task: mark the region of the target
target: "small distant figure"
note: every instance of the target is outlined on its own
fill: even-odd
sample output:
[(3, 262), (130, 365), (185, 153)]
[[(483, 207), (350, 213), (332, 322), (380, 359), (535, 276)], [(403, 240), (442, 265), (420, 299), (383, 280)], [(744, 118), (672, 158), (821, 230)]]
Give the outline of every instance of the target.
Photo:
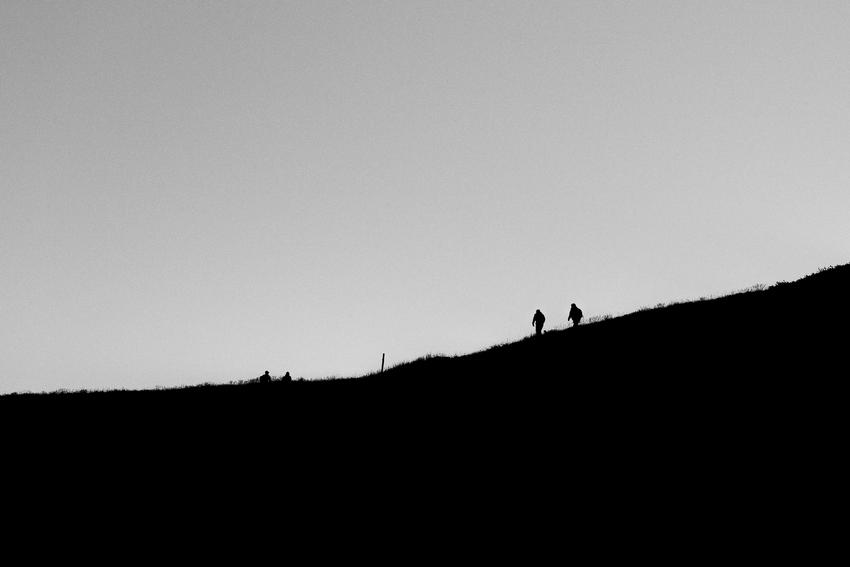
[(571, 320), (573, 321), (573, 326), (577, 326), (580, 322), (583, 316), (581, 309), (577, 307), (575, 303), (572, 303), (570, 311), (568, 315), (568, 321)]
[(259, 379), (260, 384), (269, 384), (271, 381), (271, 377), (268, 370), (265, 371), (265, 372)]
[(287, 371), (281, 380), (285, 383), (290, 383), (292, 382), (292, 378), (289, 372)]
[(541, 335), (543, 327), (545, 321), (545, 317), (542, 312), (538, 309), (536, 311), (532, 320), (532, 325), (535, 326), (536, 331), (536, 335)]

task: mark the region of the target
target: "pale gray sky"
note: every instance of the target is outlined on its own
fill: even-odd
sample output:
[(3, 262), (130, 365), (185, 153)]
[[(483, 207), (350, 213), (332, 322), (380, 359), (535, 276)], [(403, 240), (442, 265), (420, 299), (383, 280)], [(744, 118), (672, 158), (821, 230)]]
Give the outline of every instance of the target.
[(432, 352), (466, 352), (529, 333), (535, 308), (545, 312), (548, 325), (564, 324), (570, 303), (578, 303), (588, 316), (800, 277), (825, 265), (850, 262), (850, 4), (845, 1), (443, 2), (166, 2), (2, 0), (0, 12), (0, 392), (87, 387), (134, 387), (218, 381), (291, 371), (294, 376), (352, 375), (378, 368), (383, 351), (391, 364)]

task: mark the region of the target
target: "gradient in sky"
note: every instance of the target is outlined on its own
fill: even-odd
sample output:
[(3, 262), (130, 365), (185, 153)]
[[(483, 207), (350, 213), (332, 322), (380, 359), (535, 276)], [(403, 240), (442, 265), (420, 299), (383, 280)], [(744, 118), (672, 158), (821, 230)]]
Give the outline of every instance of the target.
[(379, 368), (383, 351), (389, 365), (429, 353), (463, 353), (530, 333), (535, 308), (547, 314), (547, 327), (564, 324), (572, 301), (590, 316), (794, 278), (850, 259), (850, 5), (846, 1), (430, 2), (2, 1), (0, 14), (0, 392), (70, 388), (128, 388), (221, 381), (289, 371), (295, 376), (355, 375)]

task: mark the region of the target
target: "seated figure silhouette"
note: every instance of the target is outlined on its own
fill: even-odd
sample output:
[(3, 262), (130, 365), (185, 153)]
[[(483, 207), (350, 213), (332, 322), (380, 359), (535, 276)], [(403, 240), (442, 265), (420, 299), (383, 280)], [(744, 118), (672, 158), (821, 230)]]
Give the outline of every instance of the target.
[(271, 377), (268, 370), (266, 370), (264, 374), (259, 378), (259, 382), (262, 384), (267, 384), (271, 382)]
[(572, 303), (571, 306), (570, 311), (568, 315), (568, 321), (571, 320), (573, 321), (573, 327), (579, 324), (583, 316), (581, 309), (577, 307), (575, 303)]
[(541, 335), (543, 327), (545, 321), (545, 317), (542, 312), (538, 309), (536, 311), (532, 320), (532, 325), (535, 326), (536, 331), (536, 335)]
[(283, 377), (280, 379), (285, 383), (287, 383), (292, 382), (292, 378), (289, 372), (287, 371)]

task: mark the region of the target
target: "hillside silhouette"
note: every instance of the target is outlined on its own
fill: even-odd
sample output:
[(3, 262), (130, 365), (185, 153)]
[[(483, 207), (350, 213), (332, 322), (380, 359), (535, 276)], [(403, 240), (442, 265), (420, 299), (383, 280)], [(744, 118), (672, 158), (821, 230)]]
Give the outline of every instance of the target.
[[(610, 526), (625, 526), (632, 535), (663, 525), (666, 536), (684, 542), (700, 534), (713, 538), (718, 528), (751, 540), (756, 528), (771, 533), (827, 533), (835, 528), (821, 509), (837, 491), (843, 445), (845, 324), (850, 313), (850, 265), (843, 265), (791, 282), (712, 299), (679, 303), (534, 336), (464, 356), (426, 357), (364, 377), (336, 380), (211, 385), (165, 390), (6, 395), (0, 399), (0, 425), (6, 433), (8, 462), (39, 463), (37, 471), (63, 474), (70, 467), (108, 471), (110, 480), (141, 486), (174, 469), (191, 485), (213, 477), (220, 485), (239, 478), (230, 491), (256, 485), (270, 509), (282, 510), (293, 495), (402, 495), (412, 508), (451, 507), (462, 501), (493, 521), (511, 519), (559, 542), (564, 524), (547, 520), (556, 511), (566, 514), (572, 527), (604, 544)], [(17, 449), (38, 455), (14, 458)]]
[(510, 403), (512, 412), (539, 409), (545, 414), (589, 413), (602, 408), (631, 415), (642, 407), (690, 411), (711, 406), (766, 411), (772, 399), (803, 398), (827, 391), (841, 379), (839, 370), (846, 335), (843, 329), (850, 311), (850, 264), (822, 270), (808, 277), (712, 299), (682, 302), (543, 334), (462, 356), (429, 356), (370, 375), (349, 379), (215, 385), (153, 390), (10, 395), (1, 397), (0, 405), (106, 410), (119, 412), (139, 405), (149, 411), (152, 404), (168, 407), (178, 413), (213, 407), (250, 412), (255, 403), (274, 415), (308, 411), (311, 407), (348, 413), (353, 406), (366, 413), (369, 408), (402, 408), (406, 411), (456, 411), (470, 413), (499, 413), (498, 405)]

